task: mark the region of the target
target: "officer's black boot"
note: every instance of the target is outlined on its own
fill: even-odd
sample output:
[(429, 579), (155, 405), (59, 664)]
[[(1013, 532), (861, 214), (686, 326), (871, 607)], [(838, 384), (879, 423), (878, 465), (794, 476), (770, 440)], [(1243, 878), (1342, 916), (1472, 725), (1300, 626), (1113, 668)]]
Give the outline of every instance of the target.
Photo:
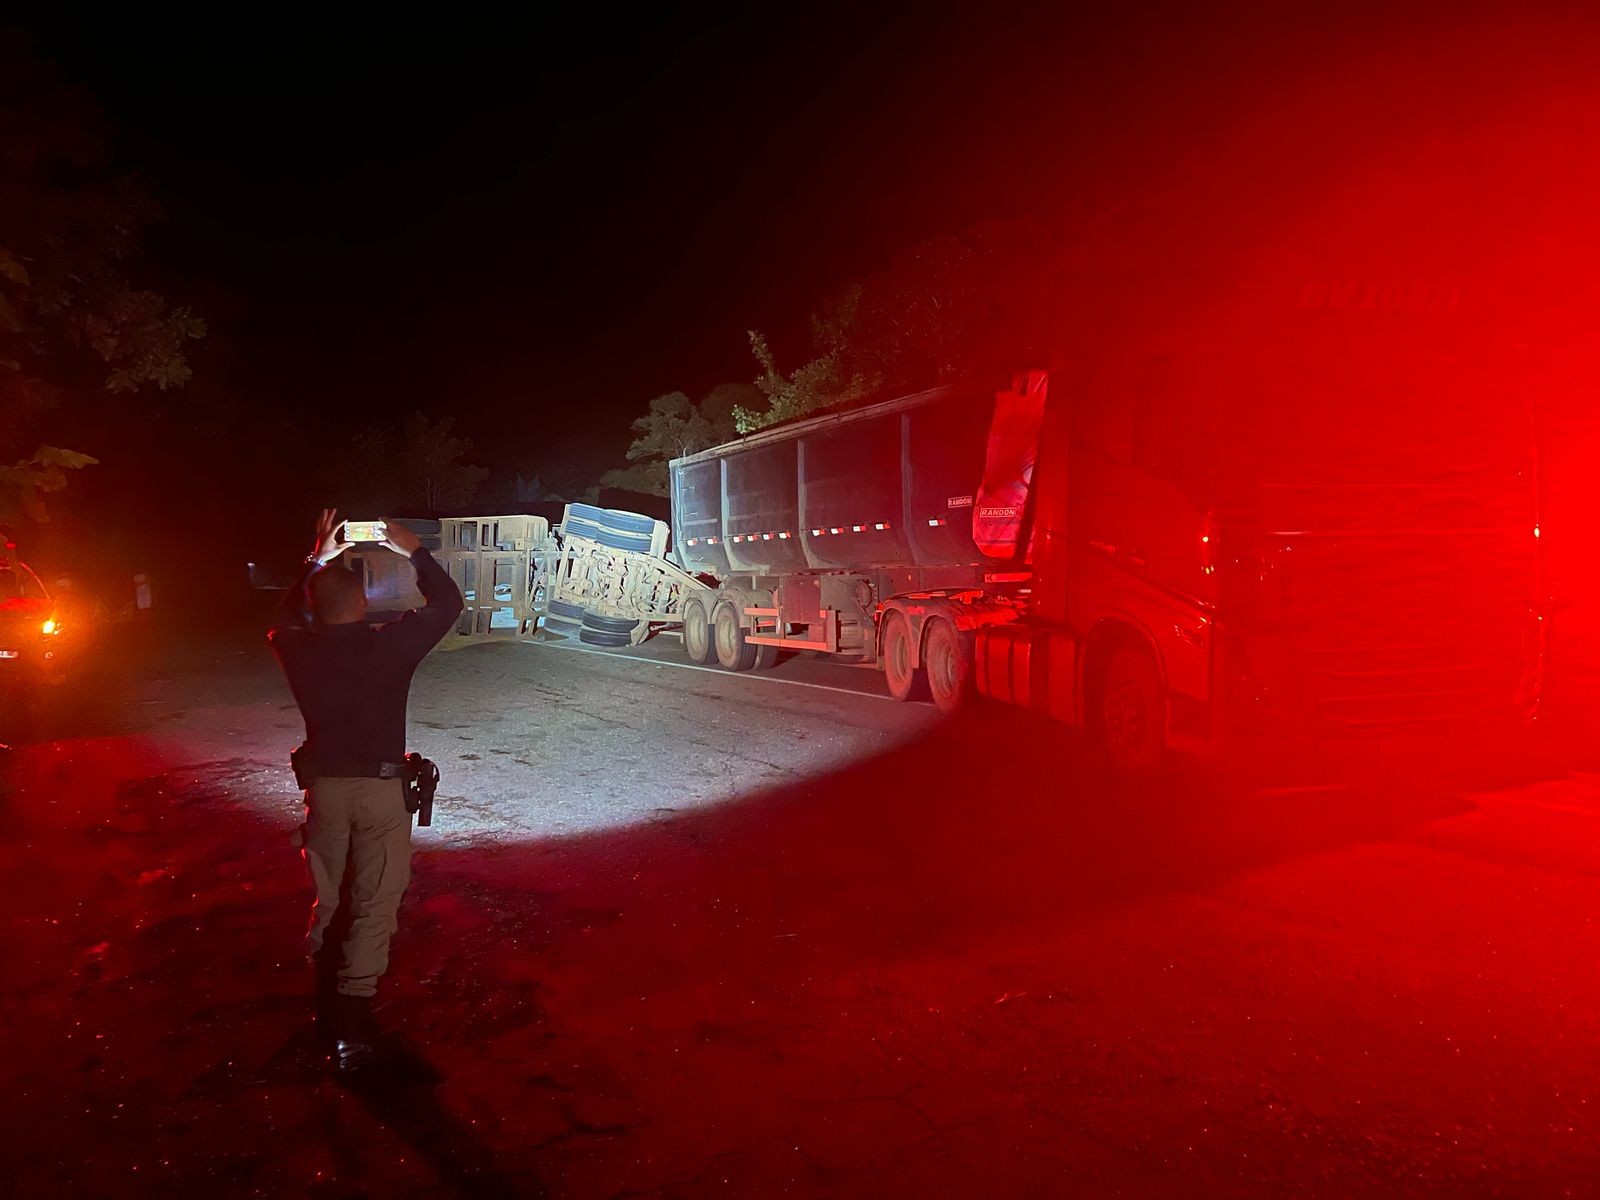
[(331, 1048), (336, 1040), (336, 987), (337, 981), (335, 971), (322, 962), (316, 962), (314, 966), (314, 998), (315, 1012), (314, 1025), (316, 1036), (319, 1042)]
[(373, 1065), (379, 1059), (379, 1040), (378, 1031), (371, 1009), (371, 997), (339, 994), (334, 997), (334, 1021), (336, 1062), (340, 1073), (355, 1073)]

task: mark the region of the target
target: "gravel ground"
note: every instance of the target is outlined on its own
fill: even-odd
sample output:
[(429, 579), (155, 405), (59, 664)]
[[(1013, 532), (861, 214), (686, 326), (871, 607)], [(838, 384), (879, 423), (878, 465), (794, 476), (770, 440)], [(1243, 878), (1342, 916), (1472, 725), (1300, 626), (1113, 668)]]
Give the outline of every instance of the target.
[(9, 1163), (17, 1195), (1031, 1196), (1596, 1196), (1600, 777), (1573, 769), (1472, 791), (1407, 783), (1299, 793), (1229, 793), (1189, 784), (1134, 795), (1083, 771), (1050, 730), (999, 712), (952, 724), (881, 699), (870, 676), (794, 662), (769, 681), (533, 646), (475, 647), (428, 660), (416, 685), (412, 739), (443, 762), (448, 797), (419, 847), (383, 1008), (406, 1053), (381, 1086), (341, 1088), (307, 1037), (304, 969), (297, 956), (306, 885), (285, 836), (299, 818), (282, 757), (299, 732), (286, 692), (259, 651), (222, 657), (65, 705), (6, 754), (4, 871)]

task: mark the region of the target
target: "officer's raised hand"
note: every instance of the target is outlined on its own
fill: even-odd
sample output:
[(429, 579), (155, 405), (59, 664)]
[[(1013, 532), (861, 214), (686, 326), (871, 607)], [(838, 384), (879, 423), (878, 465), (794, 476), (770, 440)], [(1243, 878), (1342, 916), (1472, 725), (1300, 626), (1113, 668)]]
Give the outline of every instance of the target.
[(320, 565), (328, 563), (350, 548), (353, 543), (339, 541), (337, 536), (342, 524), (337, 511), (331, 508), (322, 510), (316, 525), (316, 544), (312, 555)]
[(402, 524), (392, 519), (385, 518), (385, 527), (386, 539), (383, 544), (392, 551), (408, 559), (421, 547), (421, 541), (417, 534)]

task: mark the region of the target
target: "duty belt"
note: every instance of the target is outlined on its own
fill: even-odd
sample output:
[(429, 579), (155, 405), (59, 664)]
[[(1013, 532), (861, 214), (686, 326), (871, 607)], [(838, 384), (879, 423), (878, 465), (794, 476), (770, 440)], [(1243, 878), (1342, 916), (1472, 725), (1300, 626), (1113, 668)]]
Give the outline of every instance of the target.
[(363, 778), (394, 779), (403, 777), (406, 769), (404, 762), (353, 763), (343, 762), (319, 763), (317, 765), (317, 775), (321, 777), (334, 778)]
[(317, 780), (323, 778), (355, 778), (404, 779), (406, 771), (406, 763), (397, 761), (321, 760), (302, 746), (291, 752), (290, 759), (297, 783), (303, 789), (308, 788)]

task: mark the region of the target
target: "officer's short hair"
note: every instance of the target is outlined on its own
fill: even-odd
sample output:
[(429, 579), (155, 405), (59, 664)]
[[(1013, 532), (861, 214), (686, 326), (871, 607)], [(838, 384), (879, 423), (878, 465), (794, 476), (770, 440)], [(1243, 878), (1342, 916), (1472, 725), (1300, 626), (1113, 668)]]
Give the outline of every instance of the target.
[(328, 564), (316, 570), (309, 581), (309, 593), (313, 613), (319, 621), (335, 623), (346, 622), (359, 617), (365, 597), (363, 581), (358, 574), (339, 564)]

